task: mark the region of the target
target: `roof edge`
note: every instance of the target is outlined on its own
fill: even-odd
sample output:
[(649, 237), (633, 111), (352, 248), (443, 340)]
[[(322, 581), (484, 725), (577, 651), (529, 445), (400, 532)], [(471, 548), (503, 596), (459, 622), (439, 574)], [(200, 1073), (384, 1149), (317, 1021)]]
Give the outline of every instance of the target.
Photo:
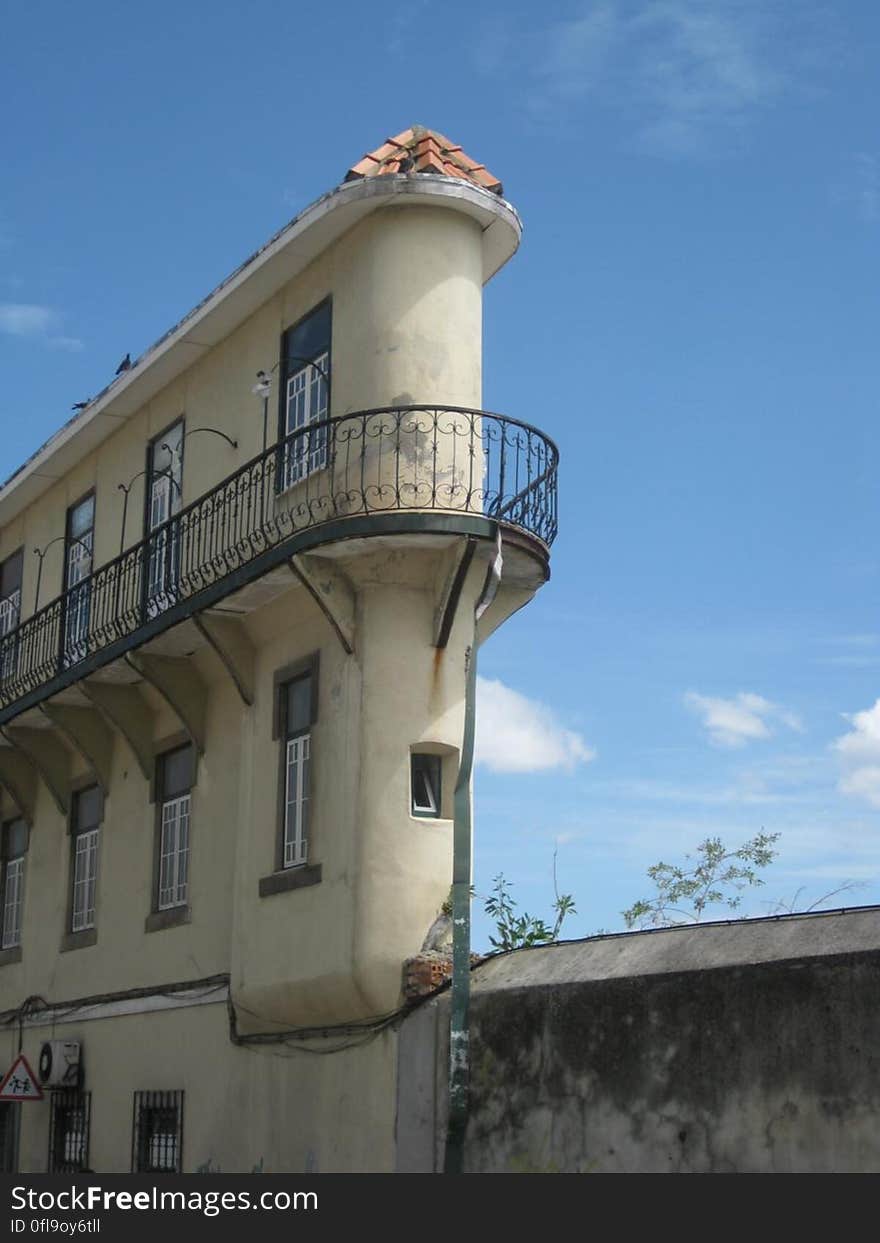
[[(232, 332), (235, 328), (363, 217), (397, 199), (420, 199), (463, 212), (479, 220), (484, 234), (484, 284), (516, 253), (523, 228), (514, 206), (488, 190), (460, 178), (409, 173), (347, 181), (322, 195), (276, 232), (146, 350), (94, 398), (85, 409), (66, 422), (0, 485), (0, 524), (7, 525), (80, 460), (76, 455), (53, 474), (49, 469), (61, 451), (69, 450), (91, 430), (90, 444), (83, 445), (81, 457), (93, 450), (158, 392)], [(280, 272), (277, 287), (263, 293), (254, 306), (247, 296), (247, 286), (295, 243), (298, 249), (292, 269)], [(216, 339), (205, 345), (185, 340), (196, 327), (204, 330), (221, 310), (234, 319)], [(337, 216), (328, 232), (327, 226), (331, 216)], [(240, 313), (236, 319), (235, 304), (240, 303)], [(163, 363), (161, 378), (156, 372)]]

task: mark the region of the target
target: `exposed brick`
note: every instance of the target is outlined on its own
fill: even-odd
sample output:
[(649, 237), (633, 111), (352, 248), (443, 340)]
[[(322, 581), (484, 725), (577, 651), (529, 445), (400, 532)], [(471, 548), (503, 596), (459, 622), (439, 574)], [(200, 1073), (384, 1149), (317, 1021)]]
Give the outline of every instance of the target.
[(405, 999), (413, 999), (427, 995), (435, 991), (452, 977), (452, 958), (436, 953), (423, 953), (405, 961), (403, 971), (403, 991)]

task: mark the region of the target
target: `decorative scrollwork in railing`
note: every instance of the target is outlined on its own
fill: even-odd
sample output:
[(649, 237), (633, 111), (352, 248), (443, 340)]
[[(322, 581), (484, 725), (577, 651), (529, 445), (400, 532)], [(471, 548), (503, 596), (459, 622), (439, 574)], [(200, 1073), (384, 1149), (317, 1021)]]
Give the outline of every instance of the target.
[(170, 609), (220, 582), (257, 557), (306, 530), (340, 519), (405, 511), (441, 512), (483, 516), (523, 531), (550, 546), (556, 534), (558, 450), (547, 436), (526, 424), (499, 415), (460, 407), (404, 406), (346, 414), (301, 428), (247, 463), (132, 546), (0, 638), (0, 707), (5, 707), (118, 640), (126, 638)]

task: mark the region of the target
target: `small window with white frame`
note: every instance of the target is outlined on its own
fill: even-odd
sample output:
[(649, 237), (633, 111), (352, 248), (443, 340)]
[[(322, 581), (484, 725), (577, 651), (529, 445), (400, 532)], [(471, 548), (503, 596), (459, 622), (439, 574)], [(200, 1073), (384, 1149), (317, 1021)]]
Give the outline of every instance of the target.
[(442, 764), (441, 755), (411, 752), (411, 815), (419, 817), (439, 818), (441, 814), (441, 796)]
[(100, 827), (103, 816), (103, 794), (99, 785), (93, 785), (75, 793), (73, 801), (71, 822), (72, 844), (71, 875), (71, 932), (76, 933), (94, 929), (96, 925), (97, 882), (100, 841)]
[(187, 906), (189, 897), (191, 795), (194, 773), (194, 749), (190, 743), (160, 755), (157, 762), (158, 861), (155, 906), (159, 912)]
[(0, 946), (3, 950), (21, 947), (25, 864), (29, 836), (27, 824), (20, 817), (5, 824), (2, 830), (2, 936)]

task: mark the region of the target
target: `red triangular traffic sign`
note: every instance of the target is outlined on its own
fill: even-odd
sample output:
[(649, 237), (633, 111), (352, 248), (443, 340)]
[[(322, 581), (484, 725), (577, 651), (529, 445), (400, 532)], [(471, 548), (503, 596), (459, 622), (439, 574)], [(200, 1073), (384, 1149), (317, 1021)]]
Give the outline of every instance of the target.
[(43, 1100), (43, 1093), (33, 1072), (24, 1055), (20, 1054), (0, 1083), (0, 1101), (12, 1101)]

